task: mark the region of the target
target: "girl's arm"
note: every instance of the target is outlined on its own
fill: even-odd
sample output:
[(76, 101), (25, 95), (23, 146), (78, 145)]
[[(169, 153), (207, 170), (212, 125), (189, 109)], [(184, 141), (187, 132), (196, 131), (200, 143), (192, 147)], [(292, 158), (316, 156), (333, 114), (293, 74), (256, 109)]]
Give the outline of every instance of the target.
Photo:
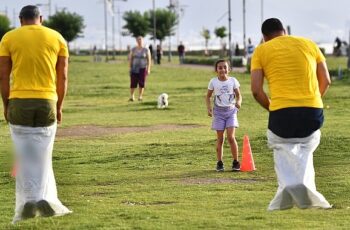
[(234, 90), (236, 98), (236, 105), (235, 103), (236, 108), (240, 109), (241, 108), (242, 98), (240, 91), (240, 90), (241, 89), (238, 88), (234, 89)]
[(147, 55), (147, 62), (148, 66), (147, 67), (147, 73), (150, 74), (151, 70), (151, 64), (152, 60), (151, 62), (152, 58), (150, 52), (150, 51), (148, 48)]
[(208, 89), (206, 97), (206, 103), (208, 115), (210, 117), (212, 117), (212, 109), (210, 99), (212, 95), (213, 91), (214, 90), (210, 90)]

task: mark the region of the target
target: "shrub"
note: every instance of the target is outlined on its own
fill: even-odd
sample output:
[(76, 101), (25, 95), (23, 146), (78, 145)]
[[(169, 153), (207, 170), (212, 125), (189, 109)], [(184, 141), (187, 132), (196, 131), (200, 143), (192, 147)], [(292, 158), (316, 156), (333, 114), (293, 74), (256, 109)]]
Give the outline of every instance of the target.
[[(210, 65), (214, 66), (215, 62), (219, 59), (219, 56), (212, 56), (210, 57), (185, 57), (184, 62), (186, 64), (191, 64), (206, 65)], [(244, 66), (244, 62), (243, 57), (233, 57), (233, 59), (231, 65), (233, 67), (240, 67)]]
[(340, 79), (343, 78), (348, 78), (349, 80), (350, 76), (350, 70), (345, 68), (343, 69), (344, 68), (340, 68), (336, 69), (329, 69), (329, 73), (331, 77), (336, 77)]

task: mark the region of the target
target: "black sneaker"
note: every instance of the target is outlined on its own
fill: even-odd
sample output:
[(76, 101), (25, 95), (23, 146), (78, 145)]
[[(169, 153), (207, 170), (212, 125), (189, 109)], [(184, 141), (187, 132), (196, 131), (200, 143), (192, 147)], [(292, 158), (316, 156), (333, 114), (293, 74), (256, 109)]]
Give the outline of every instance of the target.
[(55, 212), (46, 200), (40, 200), (42, 201), (38, 201), (36, 205), (37, 205), (37, 209), (38, 209), (41, 216), (45, 217), (49, 217), (55, 215)]
[(234, 160), (232, 164), (232, 171), (240, 171), (240, 165), (239, 161), (235, 160)]
[(218, 161), (217, 163), (216, 170), (217, 172), (221, 172), (224, 171), (224, 165), (222, 161)]
[(27, 204), (26, 202), (23, 208), (22, 214), (21, 214), (23, 219), (34, 218), (36, 215), (36, 207), (35, 203), (31, 202), (27, 202)]

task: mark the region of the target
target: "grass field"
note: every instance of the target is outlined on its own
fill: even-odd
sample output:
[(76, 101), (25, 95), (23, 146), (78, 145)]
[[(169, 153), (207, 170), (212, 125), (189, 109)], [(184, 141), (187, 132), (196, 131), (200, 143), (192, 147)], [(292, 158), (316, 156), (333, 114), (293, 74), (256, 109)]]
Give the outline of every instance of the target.
[[(63, 130), (70, 129), (78, 131), (81, 126), (118, 127), (130, 128), (130, 132), (117, 132), (104, 135), (61, 136), (56, 139), (53, 161), (60, 199), (74, 213), (63, 217), (47, 218), (38, 218), (21, 222), (15, 225), (11, 224), (15, 202), (15, 180), (8, 175), (11, 168), (11, 144), (8, 127), (1, 117), (0, 136), (1, 140), (0, 151), (0, 200), (1, 208), (0, 229), (268, 229), (348, 229), (350, 225), (349, 215), (350, 211), (350, 168), (350, 126), (349, 119), (350, 109), (349, 78), (334, 82), (324, 100), (325, 105), (330, 107), (324, 111), (326, 119), (322, 132), (321, 143), (314, 156), (317, 188), (335, 208), (328, 210), (301, 210), (296, 208), (284, 211), (270, 212), (265, 211), (269, 202), (273, 197), (277, 188), (277, 184), (273, 166), (272, 152), (266, 146), (267, 113), (255, 102), (250, 93), (250, 77), (244, 74), (233, 74), (240, 80), (243, 104), (239, 114), (240, 127), (237, 131), (237, 140), (241, 147), (244, 134), (248, 134), (257, 170), (249, 173), (215, 172), (215, 133), (210, 130), (211, 119), (207, 117), (204, 99), (208, 82), (214, 73), (206, 69), (192, 69), (175, 65), (166, 67), (155, 66), (148, 79), (144, 102), (127, 102), (129, 94), (129, 82), (126, 62), (122, 61), (115, 63), (91, 63), (90, 59), (73, 57), (70, 66), (69, 92), (65, 102), (63, 122), (59, 129)], [(163, 92), (169, 93), (169, 108), (164, 110), (156, 110), (156, 97)], [(186, 129), (177, 129), (171, 128), (137, 131), (131, 127), (152, 127), (169, 124), (176, 125), (196, 125)], [(225, 144), (224, 157), (226, 163), (230, 163), (229, 148)], [(339, 64), (337, 60), (332, 60), (335, 66)]]

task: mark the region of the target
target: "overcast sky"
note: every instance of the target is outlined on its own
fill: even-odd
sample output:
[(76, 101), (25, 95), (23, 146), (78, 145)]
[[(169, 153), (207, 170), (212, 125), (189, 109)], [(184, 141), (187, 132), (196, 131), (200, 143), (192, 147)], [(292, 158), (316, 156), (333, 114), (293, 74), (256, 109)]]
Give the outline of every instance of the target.
[[(333, 43), (336, 36), (347, 41), (349, 40), (350, 18), (350, 0), (263, 0), (263, 18), (278, 17), (285, 26), (289, 25), (293, 35), (304, 36), (310, 38), (319, 43)], [(215, 27), (228, 26), (228, 0), (179, 0), (184, 12), (180, 20), (180, 29), (176, 30), (178, 34), (171, 38), (171, 42), (174, 46), (178, 41), (182, 41), (189, 48), (196, 48), (204, 45), (204, 39), (200, 36), (200, 32), (204, 27), (209, 29), (212, 35), (208, 45), (215, 46), (219, 44), (219, 39), (215, 38), (213, 31)], [(65, 7), (67, 11), (74, 12), (84, 17), (86, 27), (84, 31), (84, 38), (80, 38), (73, 42), (73, 47), (90, 47), (95, 44), (101, 48), (104, 43), (104, 11), (103, 0), (51, 0), (51, 11), (53, 15), (57, 9), (61, 10)], [(257, 44), (261, 38), (260, 30), (261, 20), (261, 0), (246, 0), (246, 38), (251, 37), (254, 44)], [(7, 12), (8, 16), (14, 25), (19, 26), (17, 16), (22, 6), (30, 4), (43, 4), (42, 9), (44, 17), (48, 16), (48, 8), (44, 4), (48, 4), (49, 0), (0, 0), (0, 9), (1, 13)], [(242, 4), (243, 0), (231, 0), (232, 20), (232, 41), (241, 45), (243, 44), (243, 21)], [(133, 11), (137, 10), (143, 12), (152, 9), (152, 0), (117, 0), (115, 3), (115, 11), (120, 10), (121, 14), (126, 11)], [(122, 47), (124, 50), (128, 44), (133, 46), (135, 43), (133, 39), (126, 37), (119, 37), (118, 30), (118, 23), (119, 17), (117, 13), (115, 20), (115, 42), (116, 48)], [(169, 0), (155, 0), (156, 8), (163, 8), (169, 5)], [(112, 32), (111, 19), (109, 16), (108, 21), (109, 46), (112, 45)], [(168, 46), (169, 40), (164, 41), (164, 46)], [(150, 43), (149, 38), (146, 36), (146, 43)], [(125, 21), (121, 21), (122, 27)]]

